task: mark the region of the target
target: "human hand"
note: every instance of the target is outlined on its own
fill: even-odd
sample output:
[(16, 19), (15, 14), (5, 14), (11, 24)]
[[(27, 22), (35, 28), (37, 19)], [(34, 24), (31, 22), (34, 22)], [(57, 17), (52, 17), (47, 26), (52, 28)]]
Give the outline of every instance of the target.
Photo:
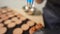
[(39, 4), (43, 2), (43, 0), (35, 0), (37, 4)]

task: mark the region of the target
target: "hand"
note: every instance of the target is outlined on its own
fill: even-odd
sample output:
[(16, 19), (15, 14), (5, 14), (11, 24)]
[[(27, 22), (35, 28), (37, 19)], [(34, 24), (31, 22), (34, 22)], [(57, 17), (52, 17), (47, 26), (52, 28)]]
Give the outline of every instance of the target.
[(43, 2), (43, 0), (35, 0), (37, 4), (39, 4)]

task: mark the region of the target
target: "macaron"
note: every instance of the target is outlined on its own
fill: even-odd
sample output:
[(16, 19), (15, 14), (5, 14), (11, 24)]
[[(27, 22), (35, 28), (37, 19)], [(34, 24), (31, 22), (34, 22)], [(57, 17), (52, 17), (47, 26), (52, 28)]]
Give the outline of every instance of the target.
[(20, 27), (25, 31), (29, 29), (29, 25), (25, 24), (24, 24)]
[(17, 28), (13, 30), (13, 34), (22, 34), (23, 32), (24, 31), (20, 28)]

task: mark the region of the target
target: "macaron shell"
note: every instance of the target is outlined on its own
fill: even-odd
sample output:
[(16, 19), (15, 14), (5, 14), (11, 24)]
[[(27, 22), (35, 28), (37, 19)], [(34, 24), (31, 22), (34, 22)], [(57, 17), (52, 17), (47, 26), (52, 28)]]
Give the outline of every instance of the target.
[(29, 29), (29, 25), (25, 24), (24, 24), (20, 27), (24, 30), (28, 30)]
[(24, 31), (20, 28), (16, 28), (15, 30), (14, 28), (13, 34), (22, 34), (23, 32)]
[(10, 23), (6, 26), (9, 28), (12, 28), (16, 26), (16, 23)]
[(26, 23), (30, 26), (33, 26), (35, 23), (33, 21), (29, 21)]
[(0, 27), (0, 34), (2, 34), (6, 33), (7, 29), (6, 27), (2, 27), (1, 29)]

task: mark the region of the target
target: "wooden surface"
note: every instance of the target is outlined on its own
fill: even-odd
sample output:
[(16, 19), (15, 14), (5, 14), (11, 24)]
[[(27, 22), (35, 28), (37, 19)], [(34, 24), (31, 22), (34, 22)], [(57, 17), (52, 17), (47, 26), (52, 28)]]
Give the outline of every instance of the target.
[(36, 16), (32, 16), (25, 13), (23, 9), (22, 9), (16, 13), (19, 13), (23, 15), (23, 16), (31, 20), (32, 20), (38, 24), (39, 23), (41, 23), (44, 27), (43, 15)]

